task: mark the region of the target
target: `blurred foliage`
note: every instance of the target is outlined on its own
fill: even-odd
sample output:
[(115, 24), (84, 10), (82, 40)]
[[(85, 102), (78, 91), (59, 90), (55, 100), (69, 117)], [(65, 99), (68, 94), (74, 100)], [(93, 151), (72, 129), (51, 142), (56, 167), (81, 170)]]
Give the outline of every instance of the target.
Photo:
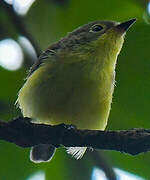
[[(111, 1), (109, 0), (101, 1), (97, 0), (93, 1), (89, 0), (83, 1), (73, 0), (63, 1), (67, 4), (63, 5), (59, 4), (54, 1), (43, 0), (35, 2), (28, 13), (24, 18), (27, 27), (29, 31), (35, 39), (42, 50), (46, 49), (49, 45), (57, 40), (68, 32), (81, 25), (97, 19), (103, 19), (120, 21), (127, 20), (134, 17), (138, 19), (137, 23), (131, 28), (127, 34), (124, 45), (118, 60), (116, 78), (117, 81), (114, 95), (112, 107), (107, 129), (126, 129), (138, 127), (141, 128), (150, 128), (150, 123), (149, 119), (150, 113), (149, 111), (150, 103), (150, 26), (144, 21), (143, 16), (146, 10), (146, 3), (136, 0), (128, 0), (124, 1), (116, 0)], [(88, 156), (88, 154), (81, 160), (76, 161), (66, 154), (63, 149), (58, 149), (56, 155), (50, 163), (40, 164), (35, 164), (29, 161), (29, 149), (23, 149), (12, 144), (1, 141), (0, 144), (0, 160), (1, 164), (0, 169), (0, 179), (7, 180), (23, 180), (30, 176), (31, 174), (40, 170), (45, 170), (47, 179), (68, 180), (75, 180), (79, 179), (86, 180), (90, 179), (92, 170), (94, 163)], [(13, 105), (16, 99), (19, 90), (23, 83), (23, 80), (26, 75), (26, 65), (17, 71), (8, 71), (0, 67), (1, 86), (0, 91), (0, 118), (6, 120), (13, 119), (18, 113)], [(149, 167), (150, 161), (150, 153), (147, 153), (136, 156), (132, 156), (111, 151), (108, 151), (104, 153), (114, 167), (118, 167), (141, 176), (145, 178), (149, 179), (150, 175)], [(3, 9), (0, 9), (0, 40), (9, 37), (16, 39), (19, 35), (13, 24), (7, 14)], [(9, 109), (3, 110), (2, 104), (7, 104)]]

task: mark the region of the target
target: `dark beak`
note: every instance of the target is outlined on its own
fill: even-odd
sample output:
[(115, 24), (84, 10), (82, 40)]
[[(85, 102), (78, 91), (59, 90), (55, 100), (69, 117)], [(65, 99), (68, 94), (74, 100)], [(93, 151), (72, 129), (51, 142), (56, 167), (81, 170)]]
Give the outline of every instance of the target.
[(136, 20), (134, 17), (133, 19), (131, 19), (128, 21), (123, 22), (116, 26), (117, 29), (122, 32), (126, 32)]

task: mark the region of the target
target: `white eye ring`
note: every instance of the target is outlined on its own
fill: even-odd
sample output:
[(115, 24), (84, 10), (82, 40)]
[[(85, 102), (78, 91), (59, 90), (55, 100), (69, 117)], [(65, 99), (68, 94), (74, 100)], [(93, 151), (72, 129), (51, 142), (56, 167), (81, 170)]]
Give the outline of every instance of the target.
[(88, 32), (98, 32), (102, 30), (103, 28), (101, 25), (97, 24), (96, 24), (92, 26), (90, 31)]

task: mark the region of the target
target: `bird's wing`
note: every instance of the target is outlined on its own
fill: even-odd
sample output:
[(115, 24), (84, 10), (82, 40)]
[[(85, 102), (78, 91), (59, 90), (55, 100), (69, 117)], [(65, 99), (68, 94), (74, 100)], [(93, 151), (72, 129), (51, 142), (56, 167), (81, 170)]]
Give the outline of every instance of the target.
[(48, 48), (48, 49), (41, 54), (38, 59), (37, 62), (35, 62), (31, 68), (30, 68), (28, 73), (27, 78), (36, 70), (37, 70), (44, 61), (50, 57), (57, 55), (55, 54), (57, 53), (53, 50)]

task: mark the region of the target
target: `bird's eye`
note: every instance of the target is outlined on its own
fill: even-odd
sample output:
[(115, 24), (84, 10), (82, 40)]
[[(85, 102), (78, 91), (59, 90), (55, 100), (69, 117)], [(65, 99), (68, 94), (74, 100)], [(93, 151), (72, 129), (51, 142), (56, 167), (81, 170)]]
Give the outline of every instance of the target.
[(92, 26), (91, 30), (89, 31), (94, 32), (98, 32), (102, 30), (104, 28), (102, 26), (97, 24), (97, 25)]

